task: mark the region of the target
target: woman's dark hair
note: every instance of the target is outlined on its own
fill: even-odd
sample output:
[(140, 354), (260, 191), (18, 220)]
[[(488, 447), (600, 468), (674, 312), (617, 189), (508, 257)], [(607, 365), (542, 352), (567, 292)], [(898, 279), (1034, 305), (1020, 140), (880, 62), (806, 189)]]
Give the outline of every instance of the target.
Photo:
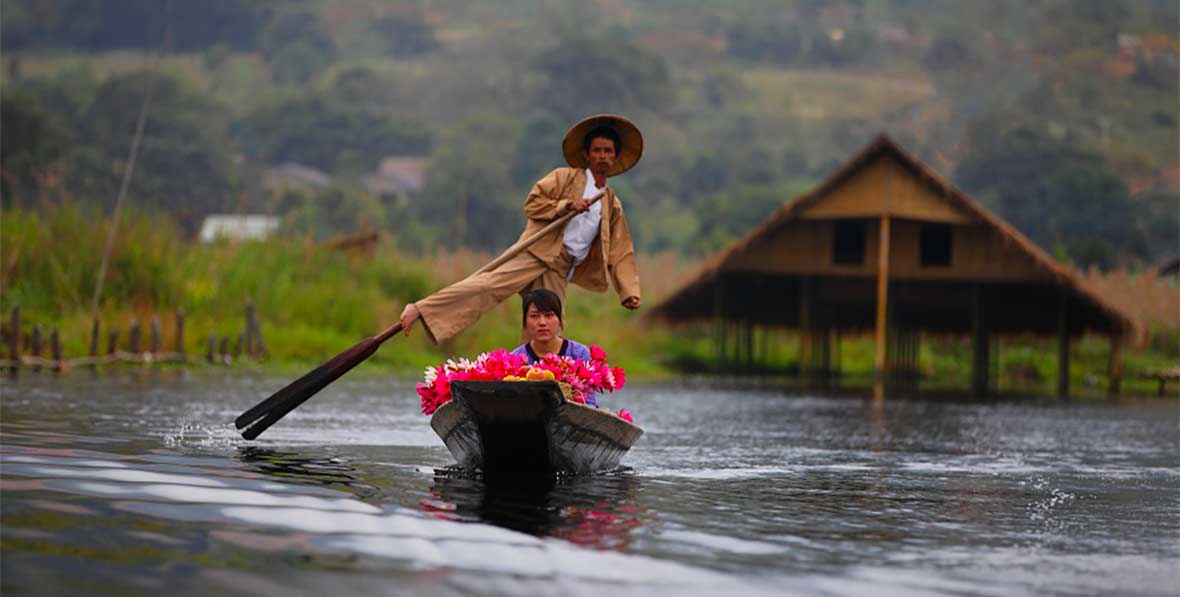
[(527, 325), (528, 310), (531, 305), (535, 305), (538, 311), (542, 313), (554, 312), (563, 325), (562, 305), (561, 300), (557, 294), (550, 290), (542, 288), (538, 288), (528, 292), (524, 297), (522, 303), (522, 326)]
[(612, 141), (616, 155), (620, 152), (621, 143), (619, 135), (613, 128), (602, 126), (594, 129), (587, 133), (583, 141), (583, 149), (588, 152), (593, 138), (605, 138)]

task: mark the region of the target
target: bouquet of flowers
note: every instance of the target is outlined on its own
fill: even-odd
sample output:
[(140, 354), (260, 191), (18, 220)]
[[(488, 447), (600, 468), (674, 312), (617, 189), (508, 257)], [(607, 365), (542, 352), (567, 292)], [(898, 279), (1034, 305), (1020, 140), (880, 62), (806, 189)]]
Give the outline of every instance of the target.
[[(611, 367), (606, 361), (606, 352), (597, 346), (590, 346), (591, 359), (586, 361), (547, 353), (535, 366), (529, 366), (525, 355), (514, 355), (503, 349), (481, 354), (473, 361), (467, 359), (449, 360), (442, 364), (426, 368), (423, 382), (416, 385), (424, 415), (429, 415), (451, 399), (451, 381), (519, 381), (552, 380), (557, 381), (567, 399), (573, 402), (597, 407), (596, 393), (621, 389), (625, 383), (625, 371), (620, 367)], [(624, 409), (614, 414), (625, 420), (632, 421), (631, 414)]]

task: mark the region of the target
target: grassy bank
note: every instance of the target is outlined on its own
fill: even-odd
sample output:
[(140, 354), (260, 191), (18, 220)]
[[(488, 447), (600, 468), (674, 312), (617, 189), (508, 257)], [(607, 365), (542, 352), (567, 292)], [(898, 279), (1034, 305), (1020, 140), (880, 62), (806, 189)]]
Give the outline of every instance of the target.
[[(168, 217), (136, 212), (126, 214), (120, 224), (99, 312), (105, 329), (113, 325), (125, 331), (133, 318), (145, 323), (154, 315), (162, 316), (164, 346), (174, 344), (171, 312), (179, 307), (186, 311), (186, 348), (199, 355), (210, 332), (234, 338), (242, 328), (244, 300), (256, 303), (271, 357), (265, 368), (294, 375), (394, 321), (404, 304), (465, 275), (490, 259), (491, 255), (463, 252), (418, 256), (398, 252), (392, 239), (383, 239), (372, 256), (335, 251), (299, 238), (282, 237), (256, 242), (187, 243)], [(0, 308), (20, 304), (25, 321), (60, 328), (67, 357), (88, 352), (92, 296), (109, 222), (79, 206), (55, 209), (47, 216), (12, 209), (0, 212), (0, 263), (2, 267)], [(638, 314), (621, 309), (614, 294), (595, 294), (571, 287), (567, 309), (568, 336), (605, 347), (613, 361), (624, 366), (632, 377), (650, 379), (675, 375), (685, 370), (703, 372), (713, 361), (712, 337), (707, 325), (666, 328), (645, 324)], [(510, 299), (452, 342), (436, 348), (420, 333), (393, 340), (357, 372), (415, 375), (426, 365), (454, 356), (468, 356), (497, 347), (513, 347), (519, 340), (519, 301)], [(1180, 356), (1180, 338), (1164, 301), (1177, 301), (1176, 285), (1123, 274), (1106, 278), (1103, 293), (1124, 292), (1145, 298), (1138, 314), (1151, 331), (1147, 345), (1124, 353), (1125, 392), (1154, 394), (1156, 383), (1135, 378), (1139, 371), (1177, 366)], [(1028, 337), (1005, 337), (994, 340), (995, 382), (1002, 391), (1051, 393), (1057, 376), (1054, 340)], [(932, 387), (967, 387), (970, 377), (970, 342), (966, 337), (923, 337), (920, 360), (923, 374)], [(1102, 394), (1106, 385), (1108, 345), (1104, 338), (1084, 338), (1073, 346), (1071, 369), (1072, 387), (1082, 394)], [(640, 257), (646, 305), (653, 305), (688, 277), (696, 264), (666, 254)], [(841, 341), (841, 368), (850, 379), (868, 379), (872, 372), (873, 342), (869, 335), (847, 335)], [(798, 362), (798, 337), (787, 331), (767, 337), (771, 364), (786, 370)], [(1124, 296), (1125, 308), (1134, 308), (1135, 300)]]
[[(465, 275), (487, 260), (490, 256), (465, 252), (414, 257), (397, 251), (387, 238), (370, 257), (332, 250), (299, 238), (275, 238), (260, 242), (220, 242), (204, 246), (183, 242), (179, 231), (167, 217), (135, 212), (125, 215), (119, 229), (98, 313), (105, 330), (114, 325), (125, 333), (132, 318), (145, 325), (156, 314), (163, 320), (163, 345), (171, 347), (175, 341), (171, 312), (179, 308), (186, 312), (185, 344), (189, 353), (201, 353), (209, 333), (234, 338), (242, 328), (244, 302), (250, 298), (256, 305), (274, 365), (298, 367), (316, 363), (396, 320), (404, 304)], [(0, 303), (5, 312), (20, 304), (24, 321), (60, 328), (67, 357), (88, 352), (91, 303), (109, 222), (82, 208), (71, 205), (45, 217), (26, 211), (4, 210), (0, 246), (3, 265), (3, 291)], [(635, 314), (624, 311), (613, 297), (574, 290), (568, 302), (569, 335), (610, 347), (613, 360), (625, 361), (635, 374), (659, 374), (659, 345), (671, 337), (639, 330), (634, 324)], [(458, 338), (439, 347), (433, 346), (420, 331), (379, 352), (371, 361), (384, 368), (408, 373), (453, 355), (470, 355), (497, 347), (514, 347), (519, 341), (519, 302), (507, 301)]]

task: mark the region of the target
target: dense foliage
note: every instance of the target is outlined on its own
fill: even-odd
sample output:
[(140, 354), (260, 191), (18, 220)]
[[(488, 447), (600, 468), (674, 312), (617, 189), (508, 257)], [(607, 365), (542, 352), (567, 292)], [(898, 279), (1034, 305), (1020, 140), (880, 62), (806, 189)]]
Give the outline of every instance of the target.
[[(825, 175), (879, 132), (886, 132), (1047, 249), (1084, 265), (1152, 263), (1175, 251), (1180, 62), (1175, 3), (1110, 0), (994, 1), (983, 3), (845, 0), (741, 1), (720, 5), (658, 1), (637, 6), (522, 4), (504, 0), (469, 5), (382, 1), (314, 2), (10, 0), (4, 4), (1, 192), (4, 205), (53, 206), (78, 201), (110, 209), (125, 169), (139, 107), (152, 90), (143, 148), (128, 194), (133, 205), (171, 213), (188, 236), (210, 212), (266, 211), (282, 216), (288, 229), (321, 238), (367, 228), (389, 230), (403, 247), (426, 251), (441, 247), (501, 248), (519, 232), (519, 203), (535, 179), (562, 162), (557, 144), (572, 121), (591, 112), (624, 111), (643, 126), (648, 146), (642, 166), (616, 181), (641, 248), (704, 255), (743, 233), (784, 201)], [(364, 183), (388, 155), (425, 159), (423, 187), (388, 195)], [(287, 162), (317, 169), (333, 182), (295, 190), (265, 184), (267, 170)]]

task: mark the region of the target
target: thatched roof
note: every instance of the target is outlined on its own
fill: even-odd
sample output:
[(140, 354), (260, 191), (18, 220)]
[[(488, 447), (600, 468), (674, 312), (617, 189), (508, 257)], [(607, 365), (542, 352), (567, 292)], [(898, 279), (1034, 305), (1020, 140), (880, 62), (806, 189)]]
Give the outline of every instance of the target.
[(919, 160), (906, 152), (883, 133), (809, 192), (794, 198), (773, 213), (761, 224), (706, 261), (690, 280), (655, 307), (647, 316), (671, 322), (711, 318), (715, 313), (702, 302), (702, 298), (713, 295), (706, 288), (719, 283), (722, 277), (740, 271), (732, 267), (739, 258), (769, 238), (781, 232), (787, 224), (797, 222), (805, 210), (822, 201), (835, 189), (872, 163), (884, 157), (892, 157), (939, 198), (1000, 235), (1004, 242), (1030, 257), (1041, 277), (1040, 283), (1068, 289), (1073, 299), (1086, 307), (1086, 311), (1100, 314), (1106, 321), (1096, 328), (1116, 332), (1124, 337), (1137, 336), (1142, 328), (1134, 319), (1085, 286), (1079, 274), (1071, 267), (1058, 262), (1009, 224), (981, 207)]

